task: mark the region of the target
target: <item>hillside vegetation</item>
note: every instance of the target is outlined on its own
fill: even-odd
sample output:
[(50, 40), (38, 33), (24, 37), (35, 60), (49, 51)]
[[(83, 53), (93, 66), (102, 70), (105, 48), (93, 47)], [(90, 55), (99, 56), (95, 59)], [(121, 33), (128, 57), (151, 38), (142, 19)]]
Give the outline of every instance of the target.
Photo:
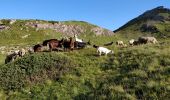
[(70, 52), (53, 52), (37, 53), (29, 55), (24, 56), (23, 58), (19, 59), (12, 63), (7, 64), (0, 67), (0, 76), (1, 98), (12, 100), (25, 98), (26, 99), (54, 99), (58, 98), (59, 100), (68, 99), (120, 99), (130, 99), (128, 100), (137, 99), (169, 99), (170, 87), (169, 83), (170, 81), (170, 55), (168, 55), (169, 51), (170, 53), (169, 40), (162, 45), (157, 44), (155, 45), (144, 45), (133, 47), (125, 48), (109, 47), (111, 48), (115, 48), (114, 51), (116, 51), (114, 55), (104, 56), (100, 57), (96, 55), (96, 50), (93, 48), (89, 48), (82, 50)]
[(59, 38), (66, 36), (72, 36), (75, 34), (81, 34), (82, 36), (91, 35), (109, 35), (113, 34), (113, 32), (108, 30), (86, 22), (80, 21), (65, 21), (61, 22), (53, 21), (35, 20), (17, 20), (3, 19), (1, 20), (0, 21), (0, 38), (1, 40), (0, 45), (20, 45), (37, 44), (35, 43), (40, 42), (43, 40), (53, 38)]
[(114, 32), (122, 34), (126, 37), (131, 36), (129, 37), (144, 36), (155, 36), (159, 38), (169, 38), (170, 36), (170, 9), (166, 8), (165, 8), (162, 6), (155, 8), (151, 10), (149, 10), (137, 17), (133, 19), (126, 24), (121, 27), (118, 29), (114, 31)]
[[(72, 100), (143, 100), (168, 100), (170, 97), (170, 56), (169, 21), (169, 9), (159, 7), (148, 11), (136, 18), (117, 30), (115, 35), (110, 31), (83, 21), (67, 21), (63, 22), (38, 20), (8, 20), (4, 19), (0, 21), (0, 94), (0, 99), (3, 100)], [(17, 58), (16, 60), (7, 64), (3, 64), (7, 53), (11, 50), (16, 50), (20, 48), (26, 48), (42, 42), (44, 40), (54, 38), (60, 39), (65, 36), (70, 37), (75, 33), (79, 35), (77, 36), (85, 41), (91, 41), (91, 45), (83, 49), (66, 52), (59, 52), (55, 51), (49, 52), (40, 52), (24, 55), (24, 57)], [(144, 35), (147, 36), (155, 36), (158, 40), (158, 44), (145, 44), (133, 46), (128, 45), (128, 39), (137, 38)], [(106, 43), (113, 42), (113, 45), (106, 47), (114, 51), (114, 54), (108, 54), (108, 56), (98, 56), (95, 48), (91, 47), (95, 44), (101, 46)], [(116, 40), (122, 40), (129, 46), (123, 48), (116, 45)]]

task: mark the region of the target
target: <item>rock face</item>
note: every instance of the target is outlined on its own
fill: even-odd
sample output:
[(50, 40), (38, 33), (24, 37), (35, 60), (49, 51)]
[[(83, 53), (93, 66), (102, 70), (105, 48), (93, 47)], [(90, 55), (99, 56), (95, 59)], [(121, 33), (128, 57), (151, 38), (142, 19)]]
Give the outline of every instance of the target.
[(9, 29), (9, 26), (3, 25), (5, 24), (0, 24), (0, 31), (7, 29)]
[(102, 29), (104, 28), (98, 27), (94, 27), (96, 28), (92, 28), (91, 31), (95, 33), (97, 35), (104, 35), (102, 34), (112, 35), (113, 33), (114, 32), (107, 30)]
[(16, 20), (10, 19), (1, 19), (0, 22), (0, 31), (2, 31), (10, 28), (9, 25), (9, 24), (13, 25), (11, 24), (15, 23)]
[(111, 31), (107, 29), (94, 25), (91, 24), (87, 22), (81, 21), (53, 21), (37, 20), (24, 20), (8, 19), (4, 19), (0, 20), (0, 31), (7, 29), (8, 29), (12, 26), (15, 25), (19, 25), (20, 30), (22, 31), (24, 27), (29, 33), (28, 26), (29, 26), (36, 29), (37, 31), (40, 30), (45, 29), (43, 30), (50, 29), (51, 29), (57, 32), (62, 33), (68, 35), (80, 34), (87, 33), (91, 33), (89, 34), (94, 33), (96, 35), (111, 35), (115, 34)]
[[(85, 33), (88, 31), (89, 31), (89, 29), (87, 29), (87, 27), (81, 25), (75, 24), (77, 25), (73, 24), (66, 24), (63, 22), (51, 23), (45, 22), (47, 23), (42, 23), (37, 21), (35, 22), (30, 22), (26, 23), (27, 26), (31, 26), (32, 27), (37, 29), (35, 30), (46, 29), (51, 29), (56, 31), (57, 32), (58, 32), (68, 35), (80, 34)], [(111, 31), (100, 27), (94, 26), (92, 26), (88, 25), (90, 26), (90, 32), (92, 32), (96, 34), (97, 35), (112, 35), (115, 34)]]

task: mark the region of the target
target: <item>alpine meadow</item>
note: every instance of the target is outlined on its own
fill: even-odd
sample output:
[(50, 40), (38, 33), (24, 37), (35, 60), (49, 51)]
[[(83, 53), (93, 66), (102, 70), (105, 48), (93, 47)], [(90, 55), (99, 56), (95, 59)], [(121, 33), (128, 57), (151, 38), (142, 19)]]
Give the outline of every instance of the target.
[[(52, 21), (33, 19), (29, 19), (25, 20), (21, 19), (1, 19), (0, 22), (0, 99), (3, 100), (169, 100), (170, 98), (170, 9), (160, 6), (147, 11), (135, 18), (131, 20), (121, 27), (113, 31), (101, 27), (84, 21)], [(132, 44), (128, 44), (132, 39), (134, 40)], [(106, 49), (99, 50), (99, 46)], [(154, 41), (150, 40), (151, 36)], [(24, 53), (20, 50), (25, 50)]]

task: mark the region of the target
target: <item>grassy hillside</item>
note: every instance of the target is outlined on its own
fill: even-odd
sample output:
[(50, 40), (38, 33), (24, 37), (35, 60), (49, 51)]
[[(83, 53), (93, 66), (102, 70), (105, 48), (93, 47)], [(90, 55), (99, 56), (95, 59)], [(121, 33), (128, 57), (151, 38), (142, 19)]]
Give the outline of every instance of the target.
[[(80, 34), (80, 38), (82, 36), (86, 37), (88, 35), (95, 35), (97, 34), (93, 31), (92, 30), (99, 27), (86, 22), (80, 21), (60, 21), (62, 22), (54, 21), (36, 20), (16, 20), (15, 22), (11, 23), (12, 21), (8, 19), (3, 19), (1, 20), (0, 21), (0, 26), (4, 26), (8, 28), (6, 29), (0, 29), (0, 41), (1, 39), (0, 45), (22, 45), (35, 44), (41, 42), (46, 39), (55, 38), (61, 38), (65, 36), (73, 36), (73, 34), (72, 33), (75, 32), (75, 34)], [(103, 31), (106, 31), (106, 35), (109, 30), (104, 29), (102, 28)], [(70, 33), (64, 33), (65, 31)], [(54, 26), (52, 26), (56, 24), (58, 25)], [(62, 31), (63, 29), (63, 32), (59, 32)], [(79, 33), (76, 33), (77, 32)]]
[[(55, 100), (106, 100), (136, 100), (140, 99), (142, 100), (149, 99), (168, 100), (170, 97), (170, 54), (169, 56), (170, 48), (169, 30), (170, 26), (168, 21), (169, 15), (168, 10), (160, 8), (153, 9), (155, 10), (148, 11), (134, 20), (129, 22), (129, 23), (118, 30), (116, 35), (97, 35), (92, 29), (96, 29), (100, 31), (100, 27), (81, 21), (67, 21), (63, 22), (53, 21), (31, 20), (17, 20), (12, 25), (10, 20), (1, 20), (0, 26), (7, 26), (7, 29), (0, 30), (0, 99), (5, 100), (42, 100), (46, 99)], [(4, 64), (6, 53), (12, 49), (24, 48), (28, 46), (32, 46), (46, 39), (55, 38), (59, 39), (64, 36), (72, 36), (71, 32), (82, 32), (79, 37), (86, 41), (91, 41), (92, 45), (84, 49), (67, 52), (41, 52), (30, 54), (26, 54), (24, 57), (16, 59), (13, 63)], [(137, 38), (142, 35), (152, 35), (157, 36), (158, 42), (157, 44), (149, 44), (134, 46), (130, 46), (123, 48), (115, 45), (117, 40), (123, 40), (127, 45), (130, 38)], [(106, 47), (114, 51), (114, 54), (110, 54), (107, 56), (98, 56), (95, 48), (92, 47), (93, 44), (102, 46), (106, 43), (113, 42), (114, 42), (112, 46)], [(63, 27), (66, 27), (61, 30), (68, 30), (69, 34), (65, 34), (55, 31)], [(154, 19), (154, 22), (143, 20), (144, 19)], [(164, 16), (162, 22), (162, 17), (153, 17), (159, 15)], [(41, 24), (41, 28), (37, 28), (39, 24)], [(149, 30), (147, 25), (149, 22)], [(156, 10), (160, 13), (155, 13)], [(148, 17), (148, 16), (153, 15), (155, 16)], [(109, 31), (104, 29), (107, 33)], [(150, 22), (152, 27), (150, 27)]]
[[(55, 38), (62, 36), (62, 34), (60, 33), (58, 33), (53, 30), (48, 29), (44, 30), (43, 29), (41, 30), (36, 30), (36, 29), (29, 26), (24, 25), (28, 22), (31, 22), (31, 20), (17, 20), (15, 23), (11, 24), (8, 22), (5, 23), (5, 25), (10, 27), (9, 29), (0, 31), (0, 38), (1, 40), (0, 45), (24, 45), (37, 44), (35, 43), (40, 42), (46, 39), (52, 38), (57, 37)], [(26, 35), (30, 35), (26, 38), (21, 38)], [(9, 20), (4, 20), (3, 23), (4, 25), (4, 21), (8, 21)], [(35, 22), (35, 20), (32, 21)]]
[[(54, 21), (36, 20), (21, 20), (1, 19), (0, 22), (0, 27), (5, 27), (3, 26), (7, 27), (3, 29), (0, 28), (0, 64), (4, 63), (4, 61), (6, 54), (12, 50), (16, 50), (20, 48), (32, 47), (33, 46), (36, 44), (42, 43), (45, 40), (53, 38), (60, 39), (63, 37), (73, 37), (73, 33), (72, 35), (71, 32), (77, 34), (79, 38), (83, 38), (86, 42), (87, 41), (91, 40), (91, 42), (96, 42), (96, 40), (94, 40), (96, 37), (97, 36), (95, 32), (92, 31), (93, 28), (99, 28), (98, 26), (82, 21)], [(42, 24), (40, 25), (48, 28), (41, 28), (35, 27), (39, 25)], [(71, 33), (63, 33), (59, 31), (63, 30)], [(107, 32), (109, 30), (103, 29), (102, 30)], [(102, 39), (102, 36), (98, 36), (98, 37)], [(56, 26), (51, 26), (54, 25), (57, 24)], [(110, 38), (106, 36), (104, 36), (107, 38)]]
[(162, 7), (158, 7), (151, 10), (149, 10), (137, 17), (133, 19), (118, 29), (113, 32), (115, 32), (119, 34), (119, 33), (124, 35), (125, 36), (129, 36), (133, 38), (139, 36), (155, 36), (159, 38), (169, 38), (170, 36), (170, 9), (166, 8), (165, 8), (161, 6)]
[(61, 100), (66, 99), (110, 99), (130, 99), (128, 100), (137, 99), (166, 99), (170, 98), (169, 96), (170, 90), (169, 80), (170, 76), (170, 57), (168, 53), (170, 52), (170, 40), (163, 40), (158, 44), (152, 45), (152, 44), (136, 46), (135, 47), (121, 48), (114, 46), (108, 47), (115, 51), (115, 55), (104, 56), (98, 57), (96, 54), (96, 49), (92, 48), (88, 48), (81, 50), (70, 52), (52, 52), (38, 53), (27, 55), (20, 59), (17, 59), (15, 62), (0, 66), (0, 76), (1, 98), (12, 100), (15, 99), (30, 99), (34, 100), (41, 99), (57, 99)]

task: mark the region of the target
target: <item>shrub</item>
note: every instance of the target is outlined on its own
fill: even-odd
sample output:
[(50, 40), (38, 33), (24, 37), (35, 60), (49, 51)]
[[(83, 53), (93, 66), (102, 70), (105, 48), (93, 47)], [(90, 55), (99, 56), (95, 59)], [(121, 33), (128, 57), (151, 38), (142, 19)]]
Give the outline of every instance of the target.
[(40, 83), (44, 82), (47, 78), (55, 80), (58, 80), (61, 76), (62, 74), (67, 73), (75, 66), (74, 62), (68, 57), (62, 54), (52, 53), (38, 53), (36, 54), (28, 55), (24, 57), (21, 59), (19, 59), (13, 63), (10, 63), (1, 67), (0, 68), (0, 85), (3, 89), (8, 90), (12, 90), (19, 89), (23, 87), (27, 84), (31, 84)]

